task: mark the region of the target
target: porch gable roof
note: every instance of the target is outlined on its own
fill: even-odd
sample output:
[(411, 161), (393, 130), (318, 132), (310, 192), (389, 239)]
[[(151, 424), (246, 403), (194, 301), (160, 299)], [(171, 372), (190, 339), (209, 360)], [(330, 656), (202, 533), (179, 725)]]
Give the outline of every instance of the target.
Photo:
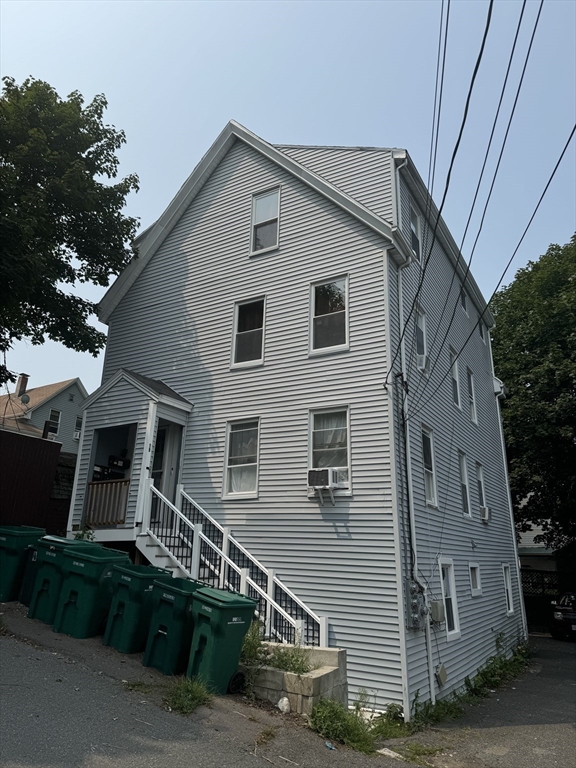
[(137, 389), (141, 391), (152, 401), (166, 404), (187, 412), (191, 412), (194, 405), (163, 382), (126, 369), (120, 368), (115, 375), (88, 397), (81, 406), (84, 411), (91, 406), (101, 397), (113, 388), (121, 380), (127, 381)]

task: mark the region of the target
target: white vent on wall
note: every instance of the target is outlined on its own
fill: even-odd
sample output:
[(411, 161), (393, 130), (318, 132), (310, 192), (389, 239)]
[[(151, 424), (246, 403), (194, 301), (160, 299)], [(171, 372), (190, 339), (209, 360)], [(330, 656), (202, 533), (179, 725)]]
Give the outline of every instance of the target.
[(338, 487), (338, 470), (331, 468), (324, 468), (322, 469), (310, 469), (308, 472), (308, 486), (312, 488), (333, 489)]
[(81, 431), (77, 430), (73, 432), (73, 437), (75, 440), (79, 440), (80, 438), (80, 432)]
[(487, 506), (484, 506), (480, 507), (480, 516), (482, 521), (488, 522), (491, 518), (491, 513), (490, 508), (486, 507)]

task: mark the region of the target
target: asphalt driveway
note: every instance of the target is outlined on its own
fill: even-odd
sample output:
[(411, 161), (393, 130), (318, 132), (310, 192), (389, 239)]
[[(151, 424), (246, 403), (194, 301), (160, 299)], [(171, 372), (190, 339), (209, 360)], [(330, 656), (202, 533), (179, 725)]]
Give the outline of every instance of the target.
[[(401, 766), (398, 758), (379, 756), (367, 757), (344, 748), (328, 750), (323, 739), (306, 728), (299, 718), (252, 707), (240, 697), (217, 697), (211, 709), (203, 708), (187, 718), (162, 709), (159, 692), (166, 679), (158, 672), (142, 667), (140, 654), (126, 656), (102, 645), (100, 638), (77, 640), (53, 632), (49, 626), (26, 618), (26, 608), (16, 603), (0, 605), (6, 632), (0, 639), (0, 765), (4, 768), (176, 768), (237, 768), (266, 766), (312, 768), (357, 768)], [(516, 680), (468, 709), (464, 717), (406, 739), (435, 754), (422, 755), (419, 762), (440, 768), (573, 768), (576, 764), (576, 644), (556, 641), (547, 636), (531, 636), (533, 658), (529, 670)], [(138, 686), (149, 685), (146, 694)]]

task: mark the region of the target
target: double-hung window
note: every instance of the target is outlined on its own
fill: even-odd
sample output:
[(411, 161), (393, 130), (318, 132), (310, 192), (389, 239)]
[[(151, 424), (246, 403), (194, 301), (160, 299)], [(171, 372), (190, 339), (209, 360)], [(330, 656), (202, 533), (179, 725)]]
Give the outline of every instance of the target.
[(420, 260), (421, 256), (421, 234), (420, 217), (412, 206), (410, 206), (410, 216), (411, 238), (411, 244), (412, 250), (417, 259)]
[(481, 464), (477, 463), (476, 466), (476, 472), (477, 486), (479, 505), (480, 509), (485, 508), (486, 506), (484, 479), (483, 472), (483, 468)]
[(450, 347), (450, 364), (451, 372), (452, 394), (454, 404), (459, 407), (460, 405), (459, 373), (458, 364), (458, 360), (456, 352)]
[(422, 444), (426, 502), (432, 505), (436, 505), (436, 482), (434, 465), (433, 442), (433, 435), (430, 429), (422, 427)]
[(257, 495), (258, 461), (259, 423), (257, 418), (243, 421), (233, 422), (228, 423), (225, 492), (226, 496), (240, 497), (244, 496), (253, 497)]
[(252, 203), (252, 233), (251, 250), (253, 253), (278, 247), (280, 189), (276, 188), (253, 196)]
[(468, 399), (469, 412), (470, 418), (472, 422), (477, 423), (477, 413), (475, 397), (474, 379), (472, 371), (469, 369), (467, 369), (467, 377)]
[(471, 596), (474, 597), (480, 596), (482, 593), (481, 581), (480, 572), (480, 567), (478, 563), (469, 563), (470, 584), (471, 590)]
[(418, 368), (423, 371), (427, 370), (428, 365), (427, 352), (426, 329), (426, 321), (425, 314), (419, 307), (416, 311), (416, 326), (415, 330), (416, 334), (416, 343), (417, 365)]
[(313, 469), (328, 468), (333, 468), (337, 470), (338, 484), (341, 489), (350, 489), (350, 471), (348, 429), (348, 409), (343, 409), (312, 412), (311, 417), (311, 463)]
[(461, 288), (460, 293), (460, 303), (462, 308), (467, 315), (468, 313), (468, 299), (467, 294), (464, 288)]
[(263, 357), (264, 304), (264, 299), (259, 299), (254, 301), (237, 304), (235, 310), (235, 324), (233, 364), (257, 363), (262, 361)]
[(347, 318), (347, 278), (343, 277), (329, 282), (316, 283), (311, 286), (312, 324), (311, 332), (312, 338), (312, 350), (324, 350), (330, 348), (346, 348), (348, 343)]
[(50, 426), (49, 431), (54, 434), (58, 435), (60, 425), (61, 413), (59, 410), (51, 409), (49, 414), (49, 418)]
[(506, 605), (506, 611), (508, 615), (514, 614), (514, 609), (512, 593), (511, 572), (510, 565), (503, 564), (503, 573), (505, 593)]
[(453, 561), (448, 558), (441, 558), (440, 563), (442, 594), (444, 605), (447, 636), (448, 640), (457, 639), (460, 635), (460, 631), (456, 593)]
[(471, 516), (470, 496), (469, 491), (468, 476), (466, 455), (463, 452), (459, 451), (459, 466), (460, 476), (461, 498), (463, 515)]

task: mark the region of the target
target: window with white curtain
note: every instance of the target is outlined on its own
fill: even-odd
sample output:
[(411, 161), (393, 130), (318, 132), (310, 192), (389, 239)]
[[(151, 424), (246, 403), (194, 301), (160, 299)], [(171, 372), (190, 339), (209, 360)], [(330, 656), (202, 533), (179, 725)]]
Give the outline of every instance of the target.
[(349, 449), (348, 442), (348, 412), (346, 408), (341, 410), (313, 412), (311, 416), (311, 448), (312, 468), (337, 468), (339, 487), (347, 490), (350, 486)]
[(226, 496), (255, 496), (257, 492), (259, 423), (257, 419), (228, 423), (227, 448), (226, 484)]

